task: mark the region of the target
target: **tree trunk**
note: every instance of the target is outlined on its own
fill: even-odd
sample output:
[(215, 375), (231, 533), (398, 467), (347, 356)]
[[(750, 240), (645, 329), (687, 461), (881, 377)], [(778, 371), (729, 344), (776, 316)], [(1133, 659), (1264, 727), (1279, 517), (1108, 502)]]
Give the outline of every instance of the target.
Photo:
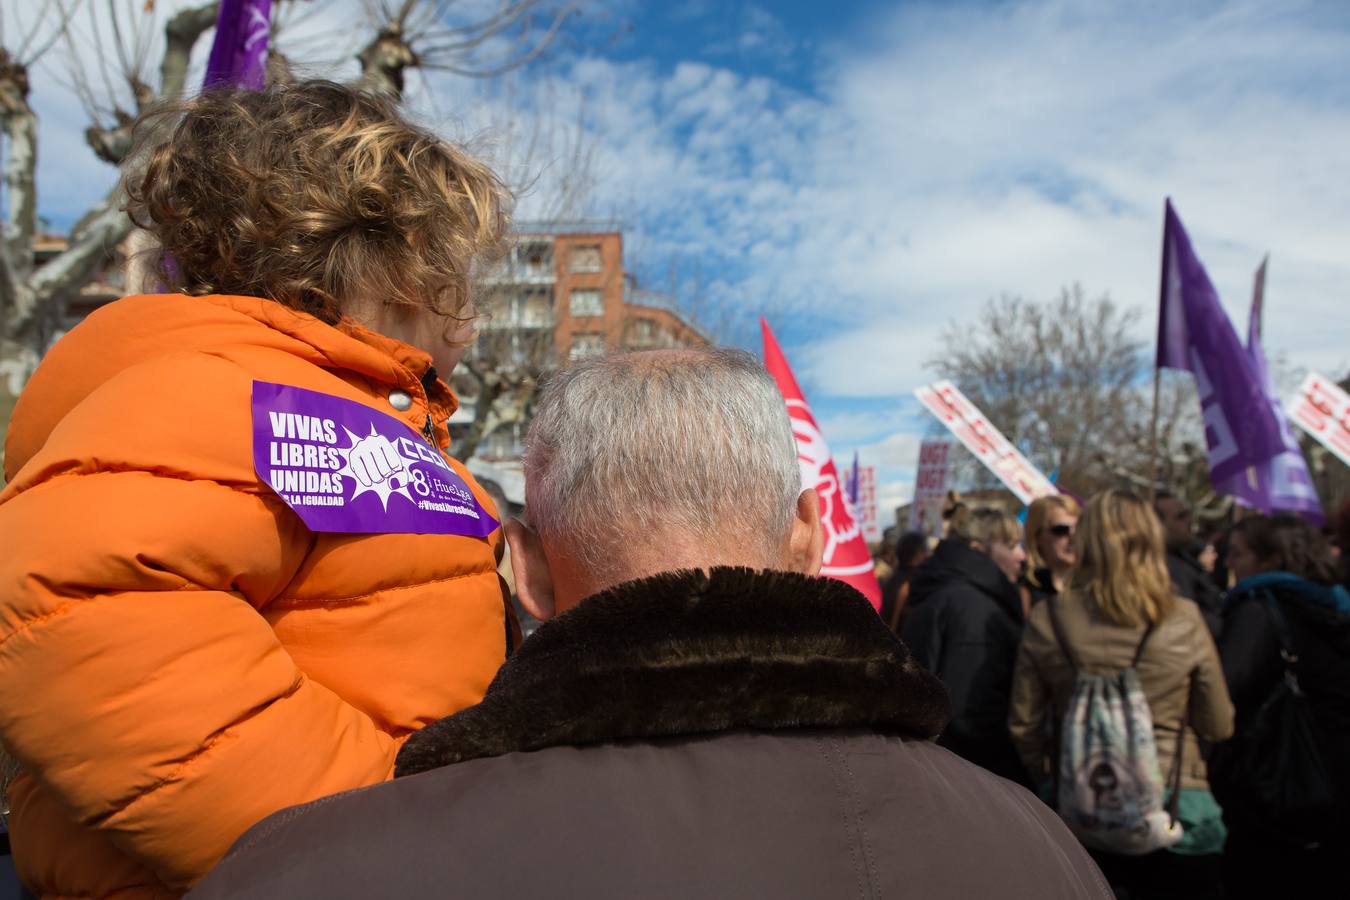
[[(35, 271), (33, 242), (37, 235), (37, 207), (35, 186), (37, 119), (28, 103), (27, 71), (0, 48), (0, 114), (7, 139), (7, 157), (4, 174), (8, 206), (0, 266), (0, 307), (4, 318), (0, 330), (0, 374), (16, 395), (33, 371), (63, 320), (69, 299), (94, 277), (131, 231), (132, 223), (122, 209), (121, 186), (115, 187), (73, 227), (66, 250)], [(214, 25), (219, 4), (212, 2), (177, 12), (166, 24), (166, 48), (161, 67), (161, 88), (156, 98), (142, 85), (132, 83), (140, 108), (148, 107), (153, 99), (168, 100), (179, 98), (185, 89), (191, 50), (202, 35)], [(101, 158), (118, 164), (131, 147), (131, 118), (123, 113), (114, 129), (92, 128), (85, 134)]]
[(404, 38), (400, 27), (394, 23), (379, 31), (376, 37), (357, 55), (363, 72), (357, 86), (366, 91), (388, 96), (397, 101), (401, 99), (405, 85), (404, 71), (418, 64), (417, 56)]

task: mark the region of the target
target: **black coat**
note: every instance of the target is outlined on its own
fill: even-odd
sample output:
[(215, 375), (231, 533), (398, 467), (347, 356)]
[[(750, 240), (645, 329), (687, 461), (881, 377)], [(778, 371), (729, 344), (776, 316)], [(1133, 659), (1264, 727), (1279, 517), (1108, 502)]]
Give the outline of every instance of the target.
[(1222, 628), (1222, 592), (1196, 559), (1186, 550), (1169, 550), (1166, 557), (1166, 566), (1175, 591), (1179, 595), (1196, 603), (1216, 642), (1220, 639)]
[[(1279, 638), (1268, 604), (1273, 600), (1282, 612), (1298, 660), (1295, 670), (1299, 686), (1308, 698), (1319, 727), (1323, 753), (1343, 807), (1350, 810), (1350, 597), (1300, 579), (1289, 578), (1285, 583), (1261, 583), (1267, 575), (1239, 583), (1227, 600), (1220, 649), (1225, 676), (1236, 711), (1237, 735), (1242, 736), (1260, 707), (1284, 675)], [(1226, 784), (1227, 770), (1221, 764), (1214, 773), (1216, 795), (1241, 791), (1241, 785)], [(1350, 813), (1343, 817), (1339, 846), (1350, 850)]]
[(1226, 678), (1236, 711), (1238, 733), (1242, 732), (1253, 714), (1283, 676), (1279, 639), (1266, 604), (1268, 596), (1274, 598), (1283, 612), (1298, 659), (1297, 671), (1300, 686), (1318, 710), (1326, 710), (1327, 721), (1342, 741), (1341, 761), (1350, 769), (1350, 608), (1336, 609), (1305, 601), (1294, 586), (1273, 585), (1253, 590), (1239, 586), (1230, 595), (1224, 615), (1224, 628), (1219, 646)]
[(920, 668), (859, 593), (836, 580), (721, 568), (703, 572), (671, 573), (618, 586), (543, 624), (504, 665), (480, 704), (413, 734), (399, 755), (397, 780), (276, 814), (253, 828), (190, 896), (204, 900), (377, 897), (554, 898), (829, 898), (860, 897), (1110, 899), (1101, 876), (1061, 820), (1027, 791), (980, 770), (926, 739), (943, 727), (947, 709), (945, 693), (933, 676)]
[(950, 693), (953, 718), (938, 741), (971, 762), (1025, 785), (1029, 781), (1012, 743), (1007, 724), (1014, 667), (1023, 625), (1023, 613), (1019, 591), (988, 556), (956, 540), (945, 540), (914, 574), (901, 635), (919, 663), (938, 675)]
[(1058, 595), (1058, 591), (1055, 586), (1050, 568), (1039, 568), (1033, 573), (1025, 572), (1018, 586), (1027, 594), (1031, 608), (1047, 599)]

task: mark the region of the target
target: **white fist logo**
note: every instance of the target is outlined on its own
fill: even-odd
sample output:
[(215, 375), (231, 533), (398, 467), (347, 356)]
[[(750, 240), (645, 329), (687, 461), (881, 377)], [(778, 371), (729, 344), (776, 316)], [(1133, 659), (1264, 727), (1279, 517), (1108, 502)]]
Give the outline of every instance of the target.
[(368, 491), (378, 495), (386, 511), (391, 494), (400, 494), (412, 502), (409, 486), (412, 479), (408, 461), (399, 451), (396, 445), (386, 437), (378, 433), (372, 424), (370, 435), (359, 437), (348, 429), (344, 429), (352, 443), (347, 450), (339, 451), (345, 458), (345, 464), (338, 474), (352, 478), (356, 485), (351, 497), (353, 501), (363, 493)]
[(362, 486), (367, 487), (393, 479), (398, 478), (391, 486), (396, 489), (407, 480), (407, 464), (391, 441), (382, 435), (372, 434), (355, 442), (349, 451), (348, 468)]

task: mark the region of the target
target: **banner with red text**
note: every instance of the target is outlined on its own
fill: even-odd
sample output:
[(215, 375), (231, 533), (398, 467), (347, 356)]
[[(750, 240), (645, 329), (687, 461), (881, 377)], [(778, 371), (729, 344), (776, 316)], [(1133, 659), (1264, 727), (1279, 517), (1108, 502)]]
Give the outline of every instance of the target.
[(1315, 373), (1309, 373), (1290, 404), (1290, 419), (1334, 454), (1345, 464), (1350, 465), (1350, 395), (1330, 379)]
[(793, 432), (797, 442), (803, 489), (814, 488), (820, 498), (822, 528), (824, 533), (824, 560), (820, 574), (846, 582), (865, 595), (876, 609), (880, 609), (881, 593), (873, 568), (873, 562), (860, 526), (850, 511), (844, 488), (828, 447), (790, 367), (766, 321), (761, 318), (766, 368), (774, 378), (785, 400)]
[(950, 381), (942, 380), (915, 390), (914, 394), (961, 442), (973, 454), (1015, 494), (1023, 504), (1029, 504), (1037, 498), (1060, 493), (1055, 485), (1015, 448), (963, 394)]
[(908, 528), (932, 537), (941, 537), (941, 516), (948, 484), (950, 457), (952, 446), (949, 440), (929, 438), (923, 440), (920, 447), (918, 464), (915, 477), (914, 496), (911, 504)]
[(859, 523), (864, 540), (870, 544), (881, 540), (881, 530), (878, 520), (878, 509), (876, 491), (876, 467), (870, 465), (856, 466), (856, 500), (854, 504), (854, 513)]

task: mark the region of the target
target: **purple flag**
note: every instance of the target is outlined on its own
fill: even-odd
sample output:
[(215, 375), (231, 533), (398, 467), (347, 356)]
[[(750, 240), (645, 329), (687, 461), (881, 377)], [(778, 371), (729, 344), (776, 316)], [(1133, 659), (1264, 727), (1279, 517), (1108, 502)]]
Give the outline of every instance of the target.
[(1282, 409), (1275, 386), (1267, 366), (1260, 338), (1265, 279), (1268, 259), (1263, 261), (1256, 274), (1247, 345), (1251, 365), (1280, 424), (1285, 448), (1283, 452), (1265, 463), (1249, 467), (1235, 476), (1221, 489), (1230, 494), (1242, 504), (1269, 513), (1279, 510), (1297, 512), (1320, 526), (1325, 518), (1316, 490), (1298, 441)]
[(860, 479), (860, 474), (859, 457), (857, 451), (855, 451), (852, 467), (847, 477), (845, 489), (848, 500), (853, 509), (857, 509)]
[(259, 90), (264, 86), (270, 23), (271, 0), (221, 0), (213, 43), (203, 84), (204, 90), (219, 86)]
[(1218, 296), (1169, 200), (1166, 204), (1157, 357), (1157, 367), (1188, 370), (1195, 375), (1202, 405), (1212, 482), (1221, 490), (1236, 475), (1268, 461), (1286, 450), (1280, 423), (1263, 386), (1220, 303)]

